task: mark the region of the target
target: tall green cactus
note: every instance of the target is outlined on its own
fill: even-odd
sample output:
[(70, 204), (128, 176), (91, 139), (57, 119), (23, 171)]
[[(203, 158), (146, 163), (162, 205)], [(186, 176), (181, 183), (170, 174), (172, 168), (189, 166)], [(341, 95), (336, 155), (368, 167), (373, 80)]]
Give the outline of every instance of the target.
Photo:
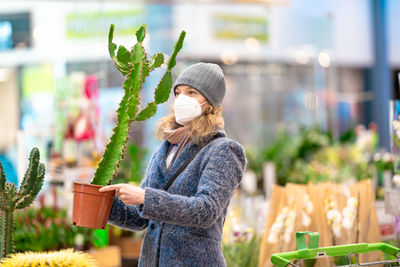
[(38, 148), (32, 148), (29, 159), (29, 165), (18, 192), (14, 184), (10, 183), (6, 183), (6, 177), (0, 162), (0, 207), (1, 211), (0, 226), (0, 258), (6, 257), (8, 254), (13, 253), (14, 247), (13, 233), (14, 231), (14, 209), (21, 209), (29, 206), (33, 201), (39, 192), (43, 184), (45, 171), (45, 167), (43, 163), (40, 163), (40, 154)]
[(175, 45), (174, 50), (168, 62), (166, 71), (155, 89), (153, 102), (148, 103), (146, 107), (139, 111), (140, 101), (140, 93), (146, 78), (150, 75), (150, 72), (159, 67), (164, 63), (164, 56), (161, 52), (153, 55), (151, 61), (148, 58), (142, 43), (145, 37), (146, 31), (146, 27), (144, 24), (136, 33), (137, 42), (129, 52), (124, 46), (120, 45), (117, 51), (117, 45), (112, 42), (114, 30), (114, 25), (111, 25), (109, 33), (108, 44), (109, 53), (117, 69), (124, 75), (125, 79), (122, 86), (125, 92), (117, 111), (117, 123), (113, 131), (113, 134), (106, 148), (102, 159), (98, 167), (91, 183), (98, 185), (105, 185), (109, 184), (116, 172), (120, 161), (124, 155), (130, 126), (133, 121), (144, 121), (156, 114), (158, 104), (163, 103), (168, 100), (172, 85), (172, 77), (171, 70), (176, 64), (176, 57), (179, 51), (181, 50), (186, 33), (183, 31)]

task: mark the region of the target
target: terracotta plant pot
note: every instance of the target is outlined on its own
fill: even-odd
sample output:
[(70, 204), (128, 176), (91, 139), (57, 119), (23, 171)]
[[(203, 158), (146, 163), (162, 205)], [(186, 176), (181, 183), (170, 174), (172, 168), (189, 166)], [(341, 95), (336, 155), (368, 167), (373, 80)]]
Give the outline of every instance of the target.
[(101, 192), (98, 191), (102, 186), (85, 183), (77, 182), (73, 182), (73, 203), (72, 224), (78, 226), (99, 229), (105, 229), (114, 198), (115, 191)]

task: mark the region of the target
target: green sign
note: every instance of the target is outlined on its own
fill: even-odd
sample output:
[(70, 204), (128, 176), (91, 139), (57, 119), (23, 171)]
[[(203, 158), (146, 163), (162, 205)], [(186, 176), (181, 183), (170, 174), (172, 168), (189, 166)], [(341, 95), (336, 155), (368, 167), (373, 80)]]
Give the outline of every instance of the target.
[(103, 38), (108, 35), (108, 30), (111, 24), (118, 25), (116, 35), (122, 36), (123, 35), (132, 35), (144, 22), (144, 18), (145, 12), (144, 8), (137, 8), (135, 9), (121, 10), (101, 12), (81, 13), (71, 13), (66, 15), (66, 31), (67, 39), (86, 39), (96, 37)]
[(227, 40), (243, 40), (251, 37), (255, 38), (261, 42), (268, 42), (268, 22), (265, 17), (257, 16), (253, 16), (230, 14), (215, 14), (213, 17), (213, 25), (214, 37), (218, 39)]
[(46, 92), (53, 92), (53, 72), (52, 65), (48, 64), (41, 65), (35, 65), (23, 67), (22, 72), (22, 98), (29, 98), (36, 94)]

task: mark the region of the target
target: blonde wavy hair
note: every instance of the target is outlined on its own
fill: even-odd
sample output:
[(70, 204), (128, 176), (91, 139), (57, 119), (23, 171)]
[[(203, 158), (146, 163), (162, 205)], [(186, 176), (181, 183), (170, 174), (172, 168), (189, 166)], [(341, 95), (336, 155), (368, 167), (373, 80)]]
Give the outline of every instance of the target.
[[(215, 108), (211, 106), (209, 106), (202, 115), (194, 119), (187, 125), (188, 129), (188, 137), (197, 144), (200, 144), (206, 141), (216, 129), (220, 128), (224, 128), (224, 120), (222, 114), (223, 108), (219, 107)], [(155, 131), (156, 135), (160, 140), (164, 140), (163, 129), (170, 129), (174, 130), (182, 126), (176, 122), (173, 108), (172, 110), (172, 114), (166, 116), (158, 120)]]

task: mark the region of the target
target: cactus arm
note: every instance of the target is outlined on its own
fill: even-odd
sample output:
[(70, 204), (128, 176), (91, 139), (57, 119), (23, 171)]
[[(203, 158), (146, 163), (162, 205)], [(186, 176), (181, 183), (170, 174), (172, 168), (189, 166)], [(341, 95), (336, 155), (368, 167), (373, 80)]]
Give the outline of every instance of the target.
[(129, 115), (127, 111), (127, 104), (129, 95), (125, 94), (123, 98), (117, 111), (118, 122), (113, 130), (113, 134), (110, 141), (107, 145), (101, 161), (96, 171), (93, 179), (91, 182), (92, 184), (101, 185), (106, 185), (108, 180), (112, 180), (111, 179), (123, 152), (123, 148), (128, 136), (129, 124), (128, 126), (129, 119)]
[(13, 210), (18, 196), (17, 191), (15, 185), (11, 183), (7, 183), (5, 187), (5, 195), (8, 197), (4, 198), (5, 207), (5, 210)]
[[(2, 164), (1, 165), (1, 161), (0, 164), (0, 209), (3, 209), (4, 205), (3, 197), (5, 197), (5, 185), (6, 179)], [(0, 230), (1, 232), (1, 228)]]
[(0, 161), (0, 196), (2, 196), (4, 192), (6, 179), (2, 164), (1, 163)]
[(114, 176), (117, 170), (120, 161), (123, 157), (126, 147), (130, 125), (137, 111), (139, 92), (142, 85), (141, 82), (141, 65), (139, 61), (135, 65), (130, 75), (124, 83), (125, 94), (124, 95), (117, 113), (117, 124), (113, 130), (113, 134), (106, 148), (101, 161), (96, 171), (93, 179), (90, 183), (98, 185), (106, 185)]
[(3, 249), (5, 241), (5, 233), (4, 229), (5, 225), (5, 210), (4, 212), (2, 208), (2, 210), (0, 218), (0, 259), (4, 257), (3, 252), (4, 249)]
[(27, 207), (31, 204), (36, 197), (37, 195), (40, 191), (44, 181), (45, 169), (44, 163), (40, 163), (38, 169), (38, 175), (33, 188), (32, 189), (28, 194), (24, 196), (20, 196), (16, 204), (16, 208), (19, 209)]
[[(167, 101), (169, 97), (172, 85), (172, 77), (171, 70), (176, 64), (176, 57), (178, 52), (182, 49), (184, 40), (186, 33), (182, 31), (179, 38), (175, 45), (172, 55), (169, 60), (168, 64), (168, 68), (166, 72), (160, 81), (155, 91), (155, 101), (148, 104), (146, 108), (145, 108), (137, 115), (136, 120), (139, 121), (143, 121), (148, 119), (156, 114), (157, 108), (157, 104), (163, 103)], [(151, 66), (152, 69), (162, 64), (164, 59), (163, 55), (159, 53), (153, 56), (153, 62)]]
[(117, 47), (117, 45), (116, 44), (112, 42), (113, 38), (114, 30), (114, 24), (111, 24), (110, 26), (108, 40), (108, 49), (110, 57), (113, 59), (115, 58), (115, 51)]
[(134, 66), (134, 67), (128, 79), (131, 79), (131, 84), (130, 93), (131, 97), (128, 99), (127, 110), (129, 117), (129, 125), (133, 120), (137, 112), (138, 108), (139, 99), (139, 95), (143, 85), (143, 79), (142, 75), (143, 65), (141, 62), (137, 62)]
[(130, 69), (129, 64), (130, 54), (128, 50), (123, 46), (122, 45), (118, 47), (116, 59), (114, 59), (114, 63), (117, 67), (118, 69), (123, 75), (127, 75), (129, 73)]
[(117, 53), (117, 57), (115, 54), (116, 48), (117, 50), (117, 46), (116, 44), (112, 42), (114, 31), (114, 26), (113, 23), (110, 27), (108, 39), (108, 48), (109, 54), (112, 59), (114, 64), (120, 72), (124, 75), (127, 75), (125, 74), (129, 73), (129, 67), (125, 64), (119, 61), (119, 59), (124, 58), (124, 49), (120, 46)]
[(162, 78), (157, 86), (156, 90), (155, 91), (155, 100), (156, 104), (158, 104), (163, 103), (167, 101), (169, 97), (172, 85), (172, 76), (171, 71), (167, 71)]
[(155, 69), (156, 68), (160, 67), (164, 62), (164, 56), (161, 52), (156, 54), (152, 56), (152, 62), (150, 68), (151, 71)]
[(134, 64), (138, 62), (140, 62), (144, 59), (146, 59), (146, 54), (143, 46), (142, 43), (146, 35), (145, 25), (142, 25), (136, 33), (137, 41), (137, 42), (134, 46), (131, 52), (131, 63)]
[(137, 115), (135, 120), (138, 121), (143, 121), (148, 119), (156, 114), (157, 109), (157, 105), (155, 102), (152, 102), (148, 103), (147, 107), (140, 111), (141, 112)]
[[(141, 67), (142, 85), (144, 84), (146, 77), (148, 77), (150, 74), (150, 63), (147, 59), (147, 58), (145, 59)], [(142, 89), (143, 85), (142, 87), (139, 89)]]
[(2, 213), (0, 222), (1, 232), (0, 230), (1, 235), (0, 240), (0, 258), (6, 257), (9, 254), (13, 252), (14, 246), (13, 240), (14, 222), (13, 213), (17, 196), (16, 188), (14, 184), (8, 182), (5, 186), (5, 193), (7, 197), (4, 200), (5, 207), (2, 207)]
[(128, 65), (129, 60), (131, 55), (130, 56), (130, 52), (123, 46), (121, 44), (118, 48), (117, 54), (117, 58), (119, 62), (127, 67)]
[(131, 53), (131, 60), (130, 58), (132, 64), (139, 62), (146, 56), (144, 50), (144, 49), (141, 43), (136, 43), (133, 48), (133, 49)]
[(175, 45), (174, 50), (169, 60), (168, 65), (168, 70), (171, 71), (172, 69), (176, 64), (176, 57), (178, 53), (182, 48), (183, 46), (183, 42), (186, 35), (186, 32), (184, 31), (182, 31), (180, 35), (178, 40)]
[(147, 107), (140, 111), (136, 118), (137, 121), (143, 121), (148, 119), (156, 114), (157, 108), (157, 104), (163, 103), (167, 101), (169, 97), (172, 85), (172, 75), (170, 71), (167, 71), (162, 78), (157, 86), (156, 90), (155, 91), (155, 101), (148, 104)]
[(157, 108), (157, 104), (163, 103), (168, 100), (170, 93), (172, 85), (172, 76), (171, 72), (167, 70), (167, 71), (162, 78), (157, 86), (157, 87), (155, 91), (155, 101), (153, 102), (148, 103), (148, 105), (142, 110), (140, 112), (136, 117), (135, 120), (138, 121), (143, 121), (148, 119), (156, 114)]
[(142, 43), (144, 39), (146, 34), (145, 27), (146, 29), (146, 25), (142, 25), (136, 33), (137, 41), (141, 43), (141, 41)]
[(174, 47), (174, 50), (168, 62), (168, 66), (167, 71), (162, 78), (155, 91), (155, 100), (156, 104), (164, 103), (164, 102), (168, 100), (170, 93), (170, 92), (172, 85), (172, 77), (171, 70), (176, 64), (176, 57), (178, 53), (182, 48), (183, 46), (183, 42), (186, 35), (186, 31), (182, 31), (179, 38)]
[(40, 157), (40, 153), (38, 149), (34, 147), (31, 151), (29, 159), (29, 165), (27, 170), (24, 176), (24, 178), (21, 184), (20, 191), (19, 189), (19, 194), (21, 197), (27, 195), (31, 191), (34, 186), (34, 182), (38, 174), (38, 168)]
[(9, 210), (5, 211), (2, 211), (2, 216), (1, 223), (0, 227), (2, 228), (1, 233), (2, 234), (1, 239), (1, 245), (0, 258), (3, 258), (10, 254), (14, 252), (14, 239), (13, 235), (14, 227), (14, 217), (13, 210), (9, 211)]

